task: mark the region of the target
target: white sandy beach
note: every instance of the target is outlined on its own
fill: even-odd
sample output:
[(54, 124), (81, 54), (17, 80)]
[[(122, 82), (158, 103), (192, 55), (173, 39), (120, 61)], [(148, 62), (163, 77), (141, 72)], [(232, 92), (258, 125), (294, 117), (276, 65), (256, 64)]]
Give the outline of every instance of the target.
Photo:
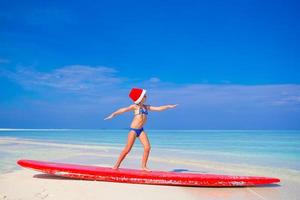
[(211, 200), (222, 199), (226, 199), (230, 200), (237, 199), (258, 200), (263, 199), (277, 200), (282, 199), (297, 200), (300, 194), (299, 189), (299, 183), (294, 185), (294, 183), (283, 180), (281, 184), (277, 185), (260, 187), (221, 188), (191, 187), (165, 186), (116, 183), (95, 181), (73, 180), (52, 176), (29, 170), (19, 170), (14, 172), (4, 174), (0, 176), (0, 199), (11, 200), (29, 200), (46, 199), (53, 200), (62, 199), (67, 200), (110, 199), (114, 200), (125, 199), (143, 199), (147, 200), (160, 199), (188, 200), (201, 199)]
[[(75, 163), (82, 164), (89, 164), (103, 166), (111, 166), (113, 163), (119, 151), (116, 147), (90, 147), (82, 145), (70, 145), (24, 140), (20, 140), (13, 138), (1, 138), (0, 143), (6, 149), (1, 149), (2, 152), (11, 153), (17, 156), (11, 160), (4, 160), (6, 166), (12, 165), (8, 170), (0, 175), (0, 199), (5, 200), (64, 199), (64, 200), (115, 199), (117, 200), (122, 199), (152, 199), (182, 199), (186, 200), (201, 199), (211, 200), (226, 199), (230, 200), (237, 199), (262, 200), (260, 199), (281, 200), (297, 200), (300, 195), (300, 191), (299, 172), (280, 169), (241, 165), (232, 165), (224, 163), (218, 163), (210, 161), (192, 160), (171, 155), (168, 159), (161, 154), (154, 151), (149, 161), (149, 167), (154, 170), (161, 170), (170, 171), (176, 169), (188, 169), (195, 172), (202, 173), (213, 173), (239, 175), (245, 175), (274, 176), (281, 179), (281, 183), (277, 185), (254, 187), (222, 188), (165, 186), (117, 183), (93, 181), (75, 180), (52, 176), (27, 169), (22, 169), (15, 164), (17, 160), (23, 158)], [(141, 150), (135, 148), (132, 153), (126, 159), (122, 167), (133, 168), (139, 168)]]

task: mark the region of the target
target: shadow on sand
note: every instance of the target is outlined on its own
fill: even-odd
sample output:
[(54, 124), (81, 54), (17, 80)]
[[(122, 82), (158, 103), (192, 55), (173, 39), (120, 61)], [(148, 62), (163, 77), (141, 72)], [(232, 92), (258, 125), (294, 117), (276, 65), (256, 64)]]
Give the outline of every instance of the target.
[(58, 176), (50, 174), (36, 174), (32, 177), (40, 179), (46, 179), (61, 180), (77, 180), (79, 179), (75, 179), (59, 176)]

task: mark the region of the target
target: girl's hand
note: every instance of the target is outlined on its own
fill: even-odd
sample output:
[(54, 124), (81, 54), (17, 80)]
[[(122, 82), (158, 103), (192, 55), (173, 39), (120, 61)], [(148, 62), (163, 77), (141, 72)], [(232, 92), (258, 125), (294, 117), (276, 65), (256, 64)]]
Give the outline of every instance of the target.
[(103, 120), (108, 120), (113, 118), (115, 116), (112, 114), (110, 115)]
[(172, 104), (174, 105), (169, 105), (169, 108), (174, 108), (178, 106), (178, 104)]

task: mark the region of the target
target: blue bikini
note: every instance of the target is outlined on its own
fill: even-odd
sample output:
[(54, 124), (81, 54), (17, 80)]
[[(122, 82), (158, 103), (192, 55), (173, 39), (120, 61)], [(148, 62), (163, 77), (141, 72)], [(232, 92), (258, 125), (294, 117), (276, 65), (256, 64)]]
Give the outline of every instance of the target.
[[(135, 131), (137, 137), (141, 136), (140, 135), (143, 131), (144, 130), (143, 127), (139, 129), (135, 128), (131, 128), (130, 126), (129, 130), (131, 130)], [(139, 113), (135, 114), (136, 115), (143, 114), (148, 115), (148, 111), (146, 108), (145, 110), (141, 108), (139, 109)]]
[(133, 128), (128, 129), (131, 130), (135, 131), (137, 137), (139, 137), (142, 132), (144, 129), (143, 128), (139, 129)]

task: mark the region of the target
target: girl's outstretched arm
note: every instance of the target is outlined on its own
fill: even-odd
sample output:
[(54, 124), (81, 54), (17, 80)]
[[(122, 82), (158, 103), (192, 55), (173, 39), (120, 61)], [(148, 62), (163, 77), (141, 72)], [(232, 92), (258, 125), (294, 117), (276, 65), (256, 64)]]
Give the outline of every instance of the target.
[(114, 112), (110, 115), (103, 120), (106, 120), (111, 119), (116, 116), (129, 111), (133, 110), (135, 105), (130, 105), (130, 106), (118, 109), (118, 110)]
[(171, 105), (160, 106), (156, 107), (154, 106), (150, 106), (147, 108), (151, 111), (160, 111), (167, 110), (168, 109), (177, 107), (178, 104), (175, 104)]

